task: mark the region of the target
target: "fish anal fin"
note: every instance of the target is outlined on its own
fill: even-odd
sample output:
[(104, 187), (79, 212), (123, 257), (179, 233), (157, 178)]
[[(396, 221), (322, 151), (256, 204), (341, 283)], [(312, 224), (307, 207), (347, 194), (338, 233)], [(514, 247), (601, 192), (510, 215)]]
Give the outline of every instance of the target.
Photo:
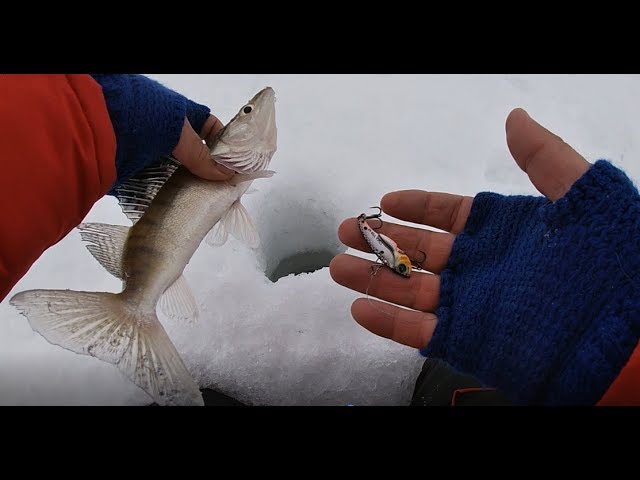
[(198, 309), (196, 301), (184, 276), (182, 274), (172, 285), (167, 288), (161, 297), (159, 304), (162, 311), (169, 319), (185, 322), (195, 322), (198, 317)]

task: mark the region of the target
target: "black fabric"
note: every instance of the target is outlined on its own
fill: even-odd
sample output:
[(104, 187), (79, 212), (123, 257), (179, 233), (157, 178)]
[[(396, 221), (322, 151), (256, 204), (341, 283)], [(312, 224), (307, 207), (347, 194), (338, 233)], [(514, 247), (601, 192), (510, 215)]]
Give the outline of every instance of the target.
[[(438, 359), (428, 358), (425, 362), (420, 374), (417, 379), (410, 406), (505, 406), (512, 405), (505, 393), (491, 388), (484, 389), (485, 387), (473, 377), (459, 373), (445, 362)], [(248, 406), (225, 394), (209, 388), (201, 388), (201, 392), (206, 406)], [(480, 390), (464, 391), (467, 389), (478, 389)], [(158, 406), (154, 402), (151, 406)]]
[[(207, 388), (201, 388), (200, 390), (206, 407), (207, 406), (246, 406), (246, 405), (233, 398), (215, 390)], [(147, 406), (160, 406), (155, 402)]]
[(416, 383), (410, 406), (416, 406), (500, 406), (512, 405), (507, 396), (501, 391), (484, 386), (472, 376), (459, 373), (445, 362), (434, 358), (428, 358), (425, 362)]
[(206, 406), (247, 406), (236, 399), (212, 389), (206, 388), (201, 389), (202, 396)]

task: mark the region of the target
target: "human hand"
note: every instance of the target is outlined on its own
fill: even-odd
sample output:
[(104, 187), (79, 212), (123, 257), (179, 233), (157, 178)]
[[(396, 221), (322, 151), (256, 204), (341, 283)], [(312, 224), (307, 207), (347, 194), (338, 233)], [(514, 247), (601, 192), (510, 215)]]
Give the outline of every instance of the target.
[(101, 86), (116, 138), (116, 180), (109, 193), (115, 195), (118, 187), (147, 168), (161, 162), (164, 157), (171, 155), (194, 174), (209, 180), (227, 180), (233, 175), (232, 171), (216, 163), (211, 157), (208, 149), (203, 140), (209, 142), (222, 128), (222, 124), (215, 116), (211, 115), (209, 107), (198, 103), (146, 76), (135, 74), (92, 74), (93, 79)]
[[(422, 259), (422, 251), (427, 255), (422, 267), (429, 273), (413, 272), (410, 278), (405, 278), (384, 267), (373, 278), (370, 273), (373, 262), (346, 254), (337, 255), (331, 262), (330, 271), (332, 278), (338, 283), (353, 290), (379, 298), (395, 305), (362, 298), (352, 303), (351, 314), (359, 324), (378, 335), (415, 348), (425, 348), (431, 339), (438, 321), (436, 314), (440, 293), (440, 274), (447, 264), (456, 236), (462, 232), (473, 203), (472, 197), (415, 190), (387, 193), (380, 202), (381, 209), (389, 215), (405, 221), (437, 228), (447, 233), (435, 232), (385, 221), (378, 231), (390, 237), (413, 259)], [(552, 202), (559, 200), (592, 165), (560, 138), (537, 123), (523, 109), (514, 109), (506, 120), (506, 138), (509, 149), (518, 166), (526, 173), (534, 186)], [(338, 233), (340, 240), (348, 246), (364, 252), (372, 252), (360, 232), (355, 218), (349, 218), (340, 225)]]
[(214, 137), (223, 128), (223, 124), (218, 118), (213, 115), (209, 115), (199, 135), (194, 130), (187, 118), (185, 118), (184, 123), (179, 141), (172, 153), (174, 157), (192, 173), (208, 180), (222, 181), (227, 180), (233, 176), (234, 171), (223, 166), (215, 162), (210, 156), (209, 149), (203, 140), (208, 141)]

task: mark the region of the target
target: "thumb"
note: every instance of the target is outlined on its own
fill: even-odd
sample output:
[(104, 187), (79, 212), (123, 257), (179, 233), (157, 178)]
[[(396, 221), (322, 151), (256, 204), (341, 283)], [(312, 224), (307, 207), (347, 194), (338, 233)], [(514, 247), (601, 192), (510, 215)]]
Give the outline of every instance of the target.
[(506, 138), (509, 149), (518, 166), (526, 172), (535, 188), (550, 200), (555, 201), (565, 195), (573, 184), (577, 180), (590, 168), (591, 164), (560, 138), (536, 122), (523, 109), (517, 108), (510, 113), (506, 121)]
[(173, 156), (193, 174), (208, 180), (221, 181), (227, 180), (231, 178), (234, 172), (221, 165), (219, 165), (211, 158), (209, 149), (205, 144), (200, 136), (196, 133), (187, 119), (185, 119), (179, 141), (173, 152)]

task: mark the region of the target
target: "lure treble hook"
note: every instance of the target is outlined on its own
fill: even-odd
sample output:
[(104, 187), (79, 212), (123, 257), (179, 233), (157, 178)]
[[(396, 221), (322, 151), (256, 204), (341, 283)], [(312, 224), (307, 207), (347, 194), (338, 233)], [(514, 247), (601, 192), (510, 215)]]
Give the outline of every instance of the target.
[(365, 216), (365, 220), (374, 219), (378, 220), (379, 224), (377, 227), (370, 227), (376, 230), (383, 226), (383, 223), (381, 219), (382, 213), (382, 209), (378, 206), (373, 206), (369, 208), (376, 209), (380, 210), (377, 214), (369, 215), (370, 216)]
[(411, 264), (412, 262), (413, 267), (418, 269), (422, 270), (425, 268), (421, 265), (426, 261), (426, 253), (421, 250), (418, 251), (423, 254), (423, 259), (419, 261), (419, 262), (413, 259), (411, 259)]

